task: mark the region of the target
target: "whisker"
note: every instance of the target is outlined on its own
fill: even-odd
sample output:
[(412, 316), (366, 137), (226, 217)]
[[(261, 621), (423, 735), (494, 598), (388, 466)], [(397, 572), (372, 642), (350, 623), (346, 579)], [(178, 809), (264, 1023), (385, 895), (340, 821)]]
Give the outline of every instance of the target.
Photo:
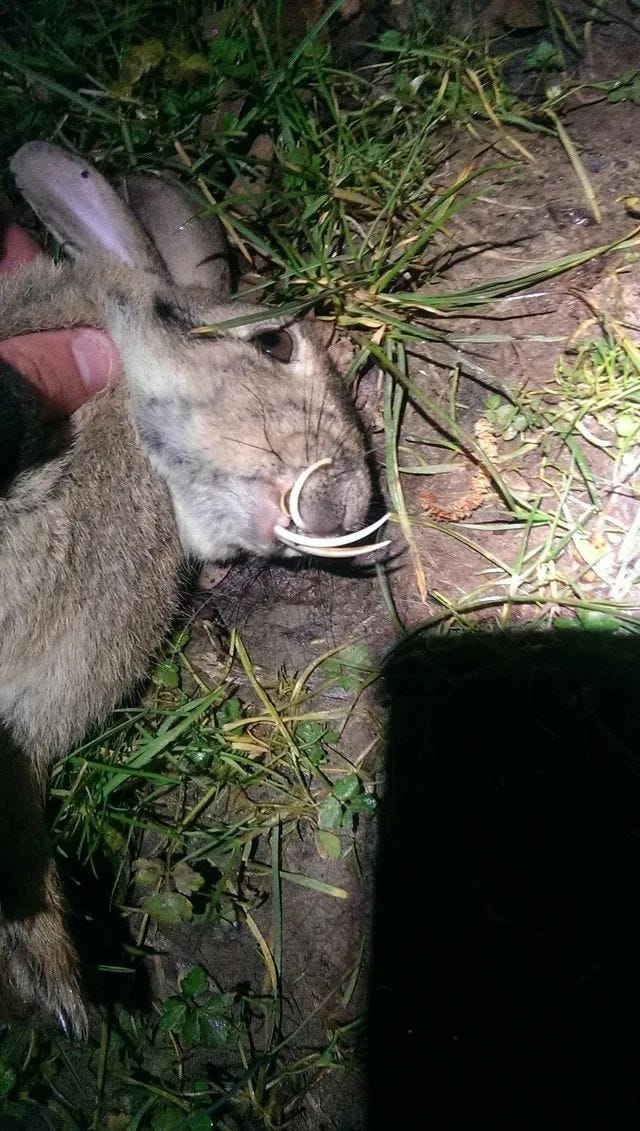
[(233, 437), (222, 435), (221, 438), (227, 442), (257, 450), (266, 452), (269, 454), (276, 454), (271, 447), (267, 447), (256, 444), (253, 444), (247, 441), (238, 439), (237, 437)]

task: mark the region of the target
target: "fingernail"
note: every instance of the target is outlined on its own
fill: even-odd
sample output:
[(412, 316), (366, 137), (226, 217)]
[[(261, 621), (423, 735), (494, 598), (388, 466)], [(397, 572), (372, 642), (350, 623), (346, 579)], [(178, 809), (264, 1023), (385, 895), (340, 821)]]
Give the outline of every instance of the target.
[(87, 390), (92, 393), (102, 390), (114, 381), (119, 373), (119, 357), (114, 345), (106, 334), (97, 330), (80, 330), (74, 335), (71, 347), (81, 378)]

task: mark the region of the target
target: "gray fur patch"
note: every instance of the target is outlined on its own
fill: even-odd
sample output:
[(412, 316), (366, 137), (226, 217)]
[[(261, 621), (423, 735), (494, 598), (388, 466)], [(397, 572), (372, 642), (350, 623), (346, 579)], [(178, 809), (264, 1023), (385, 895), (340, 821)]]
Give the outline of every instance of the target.
[(191, 413), (187, 402), (180, 398), (165, 398), (151, 397), (136, 403), (136, 417), (140, 438), (154, 464), (161, 467), (165, 472), (178, 473), (195, 470), (193, 457), (189, 449), (188, 435)]

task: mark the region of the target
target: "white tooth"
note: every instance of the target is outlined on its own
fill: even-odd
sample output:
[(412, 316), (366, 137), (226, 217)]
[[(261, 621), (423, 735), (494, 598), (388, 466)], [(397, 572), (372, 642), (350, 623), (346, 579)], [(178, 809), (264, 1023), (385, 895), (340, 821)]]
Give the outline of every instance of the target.
[[(291, 542), (309, 549), (314, 548), (333, 548), (347, 545), (361, 540), (380, 528), (391, 516), (387, 513), (375, 522), (364, 528), (346, 535), (333, 537), (315, 537), (310, 535), (300, 534), (278, 525), (274, 526), (274, 531), (279, 538)], [(291, 509), (293, 515), (293, 506)]]
[(312, 547), (298, 546), (288, 543), (284, 543), (290, 548), (301, 554), (305, 554), (309, 556), (313, 556), (329, 558), (351, 558), (376, 551), (390, 545), (390, 540), (380, 542), (356, 547)]
[(310, 475), (321, 467), (331, 465), (332, 461), (331, 457), (324, 457), (306, 468), (299, 475), (293, 485), (290, 492), (288, 502), (289, 513), (295, 524), (299, 529), (304, 530), (305, 525), (302, 519), (299, 507), (299, 502), (301, 491)]
[(280, 510), (287, 518), (291, 519), (291, 514), (288, 506), (287, 497), (287, 492), (283, 490), (280, 496)]

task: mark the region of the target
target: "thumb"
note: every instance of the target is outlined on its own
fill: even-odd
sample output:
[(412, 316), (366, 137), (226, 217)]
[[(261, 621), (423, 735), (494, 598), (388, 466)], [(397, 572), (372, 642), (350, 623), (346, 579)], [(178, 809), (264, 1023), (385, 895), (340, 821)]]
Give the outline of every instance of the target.
[(0, 344), (0, 358), (18, 370), (44, 399), (48, 416), (65, 415), (73, 412), (97, 392), (116, 382), (121, 375), (121, 361), (115, 345), (106, 333), (95, 329), (78, 329), (41, 332), (12, 338)]

